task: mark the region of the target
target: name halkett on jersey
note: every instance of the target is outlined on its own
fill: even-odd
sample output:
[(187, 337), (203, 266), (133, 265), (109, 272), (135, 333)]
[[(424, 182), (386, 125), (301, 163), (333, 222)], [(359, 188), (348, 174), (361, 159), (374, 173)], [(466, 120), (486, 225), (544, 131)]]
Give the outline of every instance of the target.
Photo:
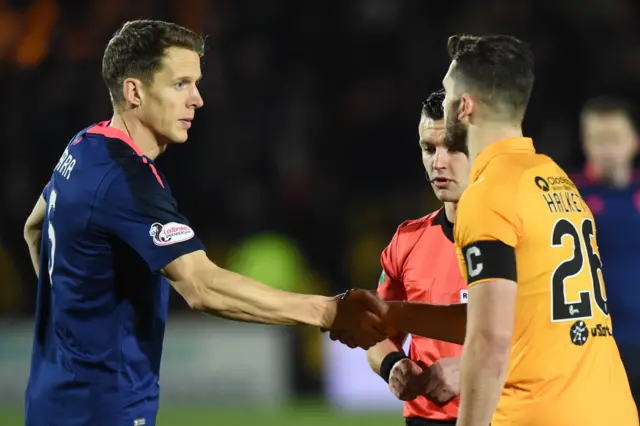
[(184, 242), (189, 240), (195, 236), (195, 232), (187, 225), (174, 222), (170, 222), (166, 224), (157, 223), (152, 224), (149, 233), (152, 238), (155, 245), (160, 246), (164, 246)]

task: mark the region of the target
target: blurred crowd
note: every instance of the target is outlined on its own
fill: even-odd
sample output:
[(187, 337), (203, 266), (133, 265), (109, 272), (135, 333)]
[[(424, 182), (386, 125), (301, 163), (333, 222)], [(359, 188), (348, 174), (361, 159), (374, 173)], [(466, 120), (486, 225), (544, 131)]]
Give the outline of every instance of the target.
[[(579, 143), (579, 110), (586, 99), (600, 93), (620, 93), (635, 99), (640, 93), (640, 33), (636, 32), (640, 6), (635, 0), (499, 0), (444, 2), (413, 0), (361, 0), (316, 2), (293, 0), (135, 0), (5, 0), (0, 2), (0, 81), (4, 151), (0, 161), (3, 203), (0, 233), (0, 315), (30, 314), (34, 306), (35, 279), (22, 238), (22, 226), (69, 138), (88, 124), (110, 118), (109, 98), (100, 76), (101, 56), (107, 40), (123, 21), (142, 17), (172, 20), (209, 35), (201, 89), (206, 106), (197, 113), (187, 146), (173, 147), (157, 162), (170, 181), (181, 209), (208, 247), (212, 260), (282, 288), (331, 294), (353, 286), (374, 288), (380, 271), (379, 254), (402, 219), (420, 216), (438, 207), (424, 178), (417, 141), (417, 125), (422, 101), (440, 85), (447, 66), (446, 39), (453, 33), (511, 33), (531, 43), (536, 59), (537, 83), (524, 128), (539, 148), (570, 170), (579, 170), (584, 162)], [(174, 300), (175, 309), (186, 305)]]

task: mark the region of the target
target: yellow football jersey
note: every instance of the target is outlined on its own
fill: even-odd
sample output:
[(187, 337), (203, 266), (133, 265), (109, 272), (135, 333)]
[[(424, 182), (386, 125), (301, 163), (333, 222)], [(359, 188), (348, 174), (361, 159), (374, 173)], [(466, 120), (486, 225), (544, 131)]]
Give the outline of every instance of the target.
[(593, 216), (573, 183), (562, 169), (547, 156), (536, 153), (531, 138), (512, 138), (493, 143), (479, 154), (472, 168), (469, 186), (459, 203), (455, 227), (455, 239), (461, 270), (470, 287), (491, 279), (505, 278), (517, 281), (516, 314), (509, 369), (505, 386), (491, 426), (638, 426), (638, 411), (632, 398), (626, 374), (612, 332)]

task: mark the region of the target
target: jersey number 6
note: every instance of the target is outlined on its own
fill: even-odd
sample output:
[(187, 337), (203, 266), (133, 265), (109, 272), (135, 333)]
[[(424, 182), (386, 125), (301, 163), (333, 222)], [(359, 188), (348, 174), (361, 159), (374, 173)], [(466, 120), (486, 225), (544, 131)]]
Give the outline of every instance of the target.
[[(594, 235), (594, 225), (592, 219), (583, 219), (580, 233), (573, 223), (563, 217), (556, 222), (552, 231), (551, 240), (551, 247), (562, 247), (565, 235), (573, 239), (573, 257), (564, 261), (557, 266), (551, 277), (551, 322), (583, 319), (593, 317), (591, 291), (593, 291), (593, 300), (598, 308), (604, 315), (608, 316), (607, 300), (603, 297), (603, 287), (598, 271), (602, 272), (602, 264), (600, 258), (593, 248), (592, 239)], [(586, 253), (586, 262), (589, 268), (591, 286), (579, 289), (579, 300), (567, 301), (565, 283), (567, 279), (580, 275), (585, 265), (585, 257)]]
[(53, 214), (55, 211), (55, 207), (57, 196), (56, 191), (52, 189), (49, 198), (48, 209), (47, 207), (48, 225), (47, 233), (50, 246), (48, 264), (48, 271), (50, 279), (50, 284), (52, 287), (53, 283), (52, 275), (53, 273), (54, 261), (56, 246), (56, 242), (55, 231), (53, 225)]

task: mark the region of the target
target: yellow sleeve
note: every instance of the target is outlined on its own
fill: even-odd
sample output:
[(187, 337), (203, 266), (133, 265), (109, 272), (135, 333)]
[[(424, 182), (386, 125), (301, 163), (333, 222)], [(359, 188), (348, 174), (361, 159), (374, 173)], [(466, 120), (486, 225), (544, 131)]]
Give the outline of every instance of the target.
[(463, 195), (458, 206), (454, 233), (458, 258), (462, 273), (469, 285), (492, 279), (502, 278), (517, 281), (515, 251), (519, 238), (521, 226), (518, 209), (517, 186), (517, 179), (494, 179), (482, 178), (470, 185)]

